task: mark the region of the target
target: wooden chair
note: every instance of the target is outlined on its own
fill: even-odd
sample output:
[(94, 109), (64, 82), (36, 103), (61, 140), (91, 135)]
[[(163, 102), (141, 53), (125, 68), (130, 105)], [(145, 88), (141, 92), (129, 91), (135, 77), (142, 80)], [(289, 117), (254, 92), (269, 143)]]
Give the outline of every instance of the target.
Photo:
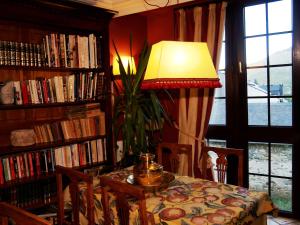
[(224, 183), (226, 178), (227, 173), (228, 163), (227, 157), (230, 155), (233, 155), (237, 157), (238, 161), (237, 174), (238, 176), (237, 181), (237, 185), (242, 186), (243, 186), (243, 167), (244, 153), (243, 149), (230, 148), (218, 147), (204, 146), (202, 149), (202, 166), (203, 178), (208, 179), (207, 172), (208, 167), (207, 163), (208, 157), (208, 152), (212, 151), (216, 153), (217, 155), (216, 163), (217, 179), (218, 180), (215, 181)]
[(158, 145), (157, 150), (157, 157), (158, 163), (164, 166), (164, 170), (175, 173), (178, 173), (178, 171), (180, 160), (180, 155), (184, 154), (185, 155), (187, 156), (188, 172), (187, 176), (192, 176), (192, 145), (187, 144), (183, 144), (171, 143), (163, 142)]
[[(58, 225), (67, 224), (78, 225), (80, 224), (79, 219), (80, 201), (79, 182), (86, 182), (87, 186), (86, 194), (87, 206), (87, 214), (86, 216), (88, 221), (88, 225), (95, 225), (94, 211), (93, 188), (93, 179), (92, 177), (70, 168), (66, 168), (61, 166), (56, 166), (56, 172), (57, 190), (58, 212)], [(69, 190), (71, 199), (72, 209), (72, 221), (66, 221), (64, 211), (64, 203), (63, 180), (63, 176), (68, 178), (69, 182)]]
[(7, 225), (9, 224), (9, 220), (10, 218), (14, 221), (16, 225), (50, 225), (52, 224), (48, 221), (22, 209), (12, 205), (4, 202), (0, 202), (0, 224), (3, 225)]
[(109, 196), (108, 193), (109, 192), (113, 193), (116, 198), (116, 207), (120, 225), (129, 225), (130, 221), (129, 220), (129, 211), (128, 198), (131, 197), (136, 198), (138, 203), (139, 209), (139, 213), (141, 225), (147, 225), (149, 221), (149, 223), (155, 225), (153, 214), (147, 215), (146, 208), (146, 202), (144, 189), (140, 187), (135, 186), (114, 180), (106, 176), (102, 176), (100, 179), (100, 183), (103, 189), (102, 192), (102, 203), (104, 210), (104, 217), (105, 225), (112, 225), (113, 223), (110, 214)]

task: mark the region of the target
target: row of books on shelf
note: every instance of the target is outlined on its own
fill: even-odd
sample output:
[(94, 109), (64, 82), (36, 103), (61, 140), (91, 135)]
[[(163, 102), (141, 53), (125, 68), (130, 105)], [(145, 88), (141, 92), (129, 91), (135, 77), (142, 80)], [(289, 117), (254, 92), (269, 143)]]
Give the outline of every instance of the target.
[(97, 41), (97, 37), (93, 34), (89, 34), (88, 36), (75, 35), (71, 34), (62, 34), (52, 33), (43, 37), (43, 51), (45, 54), (45, 64), (50, 67), (59, 67), (82, 68), (97, 68), (101, 66), (101, 51), (100, 36)]
[(89, 34), (88, 36), (84, 36), (71, 34), (64, 34), (52, 33), (43, 37), (42, 43), (29, 43), (1, 40), (0, 41), (0, 65), (24, 66), (47, 67), (85, 68), (100, 68), (102, 64), (101, 51), (101, 37), (97, 37), (93, 34)]
[(8, 181), (13, 181), (18, 179), (34, 177), (38, 177), (55, 171), (55, 166), (59, 165), (67, 167), (78, 167), (102, 162), (106, 160), (106, 143), (105, 139), (98, 139), (94, 140), (88, 141), (81, 143), (73, 144), (60, 147), (41, 150), (40, 151), (28, 152), (7, 156), (0, 157), (0, 184), (3, 184)]
[(24, 66), (32, 66), (39, 67), (43, 66), (43, 62), (44, 60), (42, 57), (42, 47), (40, 44), (28, 43), (21, 42), (5, 41), (1, 41), (0, 39), (0, 65)]
[(43, 124), (39, 125), (35, 125), (33, 128), (36, 138), (35, 143), (39, 144), (41, 143), (54, 142), (58, 142), (64, 140), (76, 139), (80, 138), (91, 137), (99, 135), (105, 135), (105, 119), (104, 112), (100, 112), (102, 113), (98, 116), (93, 117), (76, 119), (59, 121), (56, 122)]
[(103, 91), (104, 78), (103, 73), (93, 72), (82, 73), (84, 72), (63, 76), (55, 76), (49, 79), (42, 77), (30, 80), (14, 81), (10, 81), (3, 83), (3, 86), (1, 90), (2, 93), (5, 93), (6, 98), (1, 98), (2, 104), (14, 104), (18, 105), (31, 104), (38, 104), (57, 103), (72, 102), (86, 100), (95, 100), (100, 93), (96, 90)]
[(100, 135), (105, 135), (105, 113), (100, 111), (100, 115), (92, 117), (68, 120), (59, 121), (40, 125), (36, 125), (33, 127), (35, 133), (36, 139), (35, 143), (40, 144), (38, 143), (57, 142), (64, 140), (76, 139), (95, 136)]
[(26, 183), (18, 186), (14, 186), (4, 189), (0, 189), (0, 200), (5, 201), (22, 208), (30, 208), (35, 205), (43, 205), (51, 203), (55, 201), (57, 194), (57, 190), (56, 185), (55, 178), (51, 179), (44, 180), (40, 182), (30, 183)]

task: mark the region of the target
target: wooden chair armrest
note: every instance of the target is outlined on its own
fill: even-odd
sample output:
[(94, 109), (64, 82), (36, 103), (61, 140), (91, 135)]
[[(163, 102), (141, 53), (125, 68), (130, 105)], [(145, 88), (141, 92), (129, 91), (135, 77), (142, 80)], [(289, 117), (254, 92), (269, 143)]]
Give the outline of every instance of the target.
[(17, 207), (13, 205), (9, 204), (5, 202), (0, 202), (0, 224), (3, 225), (8, 225), (8, 218), (11, 218), (16, 224), (17, 225), (51, 225), (51, 223), (45, 219), (41, 218), (36, 215)]

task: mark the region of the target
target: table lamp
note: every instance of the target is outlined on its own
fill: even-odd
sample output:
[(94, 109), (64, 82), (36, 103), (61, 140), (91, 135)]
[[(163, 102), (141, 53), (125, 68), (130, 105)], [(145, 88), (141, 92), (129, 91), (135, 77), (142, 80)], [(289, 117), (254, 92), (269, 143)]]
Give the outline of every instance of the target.
[(142, 89), (157, 89), (190, 88), (211, 88), (222, 87), (220, 82), (214, 66), (206, 43), (202, 42), (193, 42), (171, 41), (162, 41), (153, 45), (151, 51), (147, 67), (142, 85)]

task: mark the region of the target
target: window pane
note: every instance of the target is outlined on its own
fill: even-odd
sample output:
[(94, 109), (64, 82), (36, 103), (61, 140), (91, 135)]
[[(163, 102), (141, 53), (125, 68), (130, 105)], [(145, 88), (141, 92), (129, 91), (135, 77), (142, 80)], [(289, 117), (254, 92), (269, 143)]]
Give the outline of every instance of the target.
[(267, 96), (267, 69), (265, 68), (259, 68), (257, 69), (247, 69), (247, 86), (248, 96)]
[(256, 37), (254, 38), (247, 38), (246, 41), (246, 59), (247, 67), (252, 66), (263, 66), (267, 64), (267, 60), (266, 41), (266, 37)]
[(292, 177), (292, 145), (288, 144), (271, 144), (271, 174), (274, 175), (281, 176)]
[(218, 69), (220, 70), (224, 70), (225, 68), (225, 44), (223, 41), (222, 45), (220, 59), (219, 65)]
[(225, 78), (225, 71), (219, 71), (218, 73), (222, 87), (220, 88), (216, 88), (215, 91), (215, 97), (225, 97), (225, 85), (226, 87)]
[(290, 31), (292, 28), (292, 23), (291, 4), (291, 0), (283, 0), (274, 2), (268, 4), (269, 33), (286, 31)]
[(245, 30), (246, 36), (262, 34), (265, 34), (266, 32), (266, 11), (265, 4), (259, 4), (261, 5), (250, 6), (245, 8)]
[(271, 113), (270, 111), (271, 121), (271, 125), (276, 126), (292, 126), (292, 99), (290, 98), (271, 98), (270, 101), (270, 107)]
[(268, 178), (264, 176), (249, 175), (249, 189), (255, 190), (258, 191), (268, 192)]
[(249, 148), (248, 152), (249, 156), (249, 173), (265, 174), (266, 176), (268, 173), (268, 161), (269, 157), (268, 150), (268, 144), (264, 143), (260, 143), (250, 142), (248, 148)]
[(208, 146), (219, 147), (226, 147), (226, 141), (224, 140), (210, 139), (208, 141)]
[(292, 209), (292, 181), (289, 179), (275, 178), (271, 178), (271, 197), (276, 206), (277, 206), (282, 210), (291, 211)]
[(250, 98), (252, 99), (248, 99), (248, 124), (251, 125), (268, 125), (268, 110), (267, 99), (265, 98)]
[(217, 124), (224, 125), (226, 120), (226, 114), (225, 99), (214, 99), (214, 103), (211, 116), (210, 119), (210, 124)]
[(281, 64), (288, 64), (292, 63), (292, 34), (290, 33), (285, 33), (287, 34), (273, 35), (269, 36), (269, 60), (270, 65)]
[(289, 97), (292, 93), (292, 68), (291, 66), (287, 66), (285, 67), (276, 67), (270, 68), (270, 94), (274, 96), (278, 96), (289, 95)]

